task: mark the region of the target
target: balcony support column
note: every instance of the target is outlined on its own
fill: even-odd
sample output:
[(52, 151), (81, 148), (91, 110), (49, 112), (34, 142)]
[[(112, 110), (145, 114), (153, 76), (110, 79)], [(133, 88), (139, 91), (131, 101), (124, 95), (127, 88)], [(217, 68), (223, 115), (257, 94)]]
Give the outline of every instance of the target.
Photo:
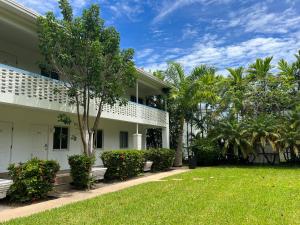
[(142, 149), (142, 134), (136, 133), (134, 134), (133, 135), (133, 149), (140, 150)]
[[(133, 149), (140, 150), (142, 149), (142, 134), (139, 134), (139, 125), (140, 124), (136, 123), (136, 132), (137, 133), (133, 134)], [(138, 104), (139, 92), (139, 88), (138, 81), (136, 81), (136, 104)]]
[(166, 117), (166, 119), (167, 123), (165, 127), (162, 128), (162, 147), (165, 148), (170, 148), (169, 132), (169, 115), (167, 112)]

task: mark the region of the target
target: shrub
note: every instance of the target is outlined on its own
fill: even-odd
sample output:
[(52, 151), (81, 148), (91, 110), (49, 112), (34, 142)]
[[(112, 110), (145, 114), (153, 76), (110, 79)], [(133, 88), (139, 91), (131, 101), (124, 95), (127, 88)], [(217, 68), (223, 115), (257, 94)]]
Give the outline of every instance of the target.
[(89, 188), (92, 186), (93, 182), (92, 178), (90, 175), (92, 167), (95, 161), (95, 157), (93, 156), (88, 156), (84, 154), (78, 154), (80, 155), (75, 155), (69, 156), (68, 160), (70, 167), (71, 171), (70, 171), (72, 179), (72, 184), (75, 188), (80, 189), (84, 189)]
[(17, 202), (27, 202), (45, 198), (47, 197), (47, 193), (52, 190), (54, 185), (56, 174), (59, 170), (59, 165), (56, 161), (50, 160), (42, 160), (34, 158), (25, 163), (15, 164), (11, 164), (8, 169), (9, 170), (9, 174), (13, 181), (13, 183), (8, 192), (9, 200)]
[(136, 176), (143, 172), (143, 169), (145, 160), (144, 156), (144, 152), (139, 150), (114, 150), (112, 151), (108, 151), (104, 152), (101, 156), (101, 158), (105, 167), (107, 167), (107, 170), (105, 174), (105, 178), (108, 179), (117, 179), (124, 180), (128, 178)]
[(169, 169), (171, 167), (172, 167), (175, 157), (175, 151), (170, 149), (161, 148), (159, 149), (150, 149), (145, 151), (146, 159), (147, 160), (153, 161), (152, 170), (153, 171), (161, 171)]
[(195, 140), (194, 139), (192, 146), (192, 150), (196, 158), (198, 167), (199, 166), (204, 166), (215, 165), (219, 163), (219, 160), (221, 156), (221, 151), (217, 143), (211, 139), (209, 138), (199, 138)]

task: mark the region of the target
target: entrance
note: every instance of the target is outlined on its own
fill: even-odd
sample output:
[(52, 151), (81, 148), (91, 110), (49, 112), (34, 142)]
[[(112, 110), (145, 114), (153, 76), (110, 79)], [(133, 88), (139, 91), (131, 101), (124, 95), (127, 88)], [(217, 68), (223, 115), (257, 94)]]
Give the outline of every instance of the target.
[(31, 158), (38, 157), (36, 158), (43, 159), (47, 159), (48, 157), (49, 135), (49, 127), (46, 125), (33, 125), (31, 126), (32, 138), (32, 143)]
[(7, 170), (8, 166), (11, 161), (12, 140), (13, 124), (9, 122), (0, 122), (0, 172), (8, 171)]

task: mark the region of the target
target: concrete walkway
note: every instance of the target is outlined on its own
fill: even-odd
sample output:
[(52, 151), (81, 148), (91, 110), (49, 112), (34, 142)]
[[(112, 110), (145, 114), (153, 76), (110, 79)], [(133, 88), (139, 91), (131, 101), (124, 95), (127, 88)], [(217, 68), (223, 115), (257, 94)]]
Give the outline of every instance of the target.
[(155, 174), (139, 178), (110, 185), (105, 186), (101, 188), (95, 189), (88, 191), (81, 191), (71, 192), (66, 196), (60, 198), (39, 203), (11, 209), (5, 209), (0, 212), (0, 223), (15, 218), (28, 216), (36, 213), (41, 212), (55, 208), (60, 207), (64, 205), (80, 201), (96, 197), (105, 194), (118, 191), (124, 189), (137, 185), (153, 181), (156, 181), (166, 177), (182, 173), (188, 171), (188, 169), (184, 168), (174, 170)]

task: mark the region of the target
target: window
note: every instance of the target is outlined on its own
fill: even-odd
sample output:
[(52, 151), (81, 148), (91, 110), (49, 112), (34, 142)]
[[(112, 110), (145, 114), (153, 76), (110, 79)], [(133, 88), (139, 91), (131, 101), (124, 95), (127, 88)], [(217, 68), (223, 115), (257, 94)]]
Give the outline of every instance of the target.
[(121, 131), (120, 134), (120, 148), (128, 148), (128, 132)]
[(53, 149), (60, 150), (66, 150), (68, 149), (69, 133), (69, 128), (65, 127), (54, 127), (53, 142)]
[(95, 136), (94, 141), (95, 147), (96, 149), (100, 149), (103, 148), (103, 131), (101, 130), (97, 130)]

